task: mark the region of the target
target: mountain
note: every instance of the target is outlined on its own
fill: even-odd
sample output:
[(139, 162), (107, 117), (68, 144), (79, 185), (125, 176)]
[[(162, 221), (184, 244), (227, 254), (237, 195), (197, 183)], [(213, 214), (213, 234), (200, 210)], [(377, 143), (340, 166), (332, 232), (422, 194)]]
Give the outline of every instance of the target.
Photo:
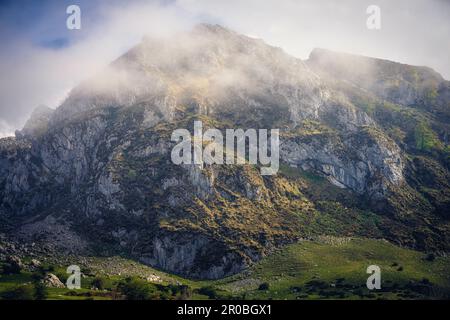
[[(215, 279), (237, 273), (284, 245), (325, 235), (382, 238), (395, 244), (428, 252), (449, 253), (450, 163), (449, 134), (450, 84), (432, 69), (316, 49), (306, 61), (291, 57), (280, 49), (216, 25), (201, 24), (191, 31), (168, 38), (146, 38), (95, 76), (78, 85), (55, 111), (38, 110), (17, 137), (0, 139), (0, 209), (1, 231), (21, 243), (33, 243), (33, 249), (48, 254), (109, 256), (119, 254), (163, 270), (192, 278)], [(280, 169), (277, 175), (262, 176), (257, 165), (176, 165), (171, 161), (172, 131), (184, 127), (192, 132), (195, 120), (201, 120), (204, 128), (280, 129)]]

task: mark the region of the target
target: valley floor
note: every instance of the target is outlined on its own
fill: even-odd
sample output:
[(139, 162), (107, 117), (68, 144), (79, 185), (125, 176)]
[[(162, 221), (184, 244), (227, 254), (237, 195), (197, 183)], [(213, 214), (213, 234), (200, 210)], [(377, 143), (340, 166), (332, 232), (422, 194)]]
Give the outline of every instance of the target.
[[(47, 288), (46, 299), (287, 299), (450, 299), (450, 257), (436, 257), (415, 251), (398, 247), (383, 240), (375, 240), (356, 238), (321, 237), (314, 241), (303, 241), (287, 246), (264, 258), (244, 272), (224, 279), (207, 281), (187, 279), (159, 271), (136, 262), (119, 257), (97, 258), (90, 257), (74, 258), (72, 264), (79, 264), (83, 273), (81, 284), (83, 289), (71, 290), (64, 288)], [(34, 278), (33, 272), (24, 270), (20, 274), (0, 275), (0, 295), (4, 297), (18, 288), (30, 286)], [(366, 281), (369, 276), (365, 271), (369, 265), (378, 265), (381, 270), (381, 290), (367, 290)], [(45, 261), (45, 268), (59, 277), (63, 283), (68, 276), (65, 272), (67, 266)]]

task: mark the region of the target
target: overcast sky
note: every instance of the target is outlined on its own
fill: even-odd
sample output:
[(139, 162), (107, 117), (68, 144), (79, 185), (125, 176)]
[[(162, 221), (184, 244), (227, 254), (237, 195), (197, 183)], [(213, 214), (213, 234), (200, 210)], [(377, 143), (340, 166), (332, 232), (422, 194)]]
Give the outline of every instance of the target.
[[(14, 129), (21, 128), (33, 109), (41, 103), (53, 108), (60, 104), (71, 88), (103, 67), (141, 40), (143, 34), (164, 35), (190, 28), (200, 22), (217, 23), (249, 36), (261, 38), (271, 45), (279, 46), (294, 56), (306, 59), (313, 48), (318, 47), (388, 59), (409, 64), (430, 66), (443, 75), (446, 79), (450, 79), (450, 0), (247, 0), (205, 0), (147, 1), (92, 0), (76, 1), (54, 0), (42, 1), (22, 0), (0, 1), (0, 137), (14, 133)], [(66, 25), (66, 9), (71, 3), (81, 7), (81, 30), (67, 30)], [(369, 30), (366, 26), (367, 15), (366, 10), (371, 3), (381, 8), (381, 30)]]

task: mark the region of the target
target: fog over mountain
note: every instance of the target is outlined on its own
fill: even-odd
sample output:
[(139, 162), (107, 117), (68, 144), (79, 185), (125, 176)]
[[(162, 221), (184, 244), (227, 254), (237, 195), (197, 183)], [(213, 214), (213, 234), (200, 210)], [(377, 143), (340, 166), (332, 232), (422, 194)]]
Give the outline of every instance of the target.
[(82, 1), (82, 30), (65, 30), (66, 1), (29, 2), (26, 10), (18, 10), (17, 1), (2, 2), (0, 16), (1, 43), (0, 60), (0, 135), (10, 135), (0, 139), (0, 299), (137, 299), (142, 300), (237, 299), (450, 299), (450, 83), (448, 79), (448, 3), (443, 1), (381, 1), (381, 30), (366, 29), (366, 1), (193, 1)]
[(0, 40), (2, 44), (0, 61), (0, 136), (11, 135), (13, 131), (22, 127), (35, 107), (41, 103), (55, 109), (62, 102), (70, 90), (83, 80), (91, 77), (138, 42), (147, 34), (154, 37), (162, 37), (181, 31), (186, 31), (199, 22), (219, 23), (248, 36), (263, 39), (271, 45), (279, 46), (295, 57), (307, 59), (313, 48), (318, 47), (382, 58), (415, 65), (427, 65), (449, 79), (449, 68), (450, 44), (447, 40), (450, 36), (450, 3), (443, 0), (388, 1), (384, 0), (376, 3), (381, 9), (381, 30), (375, 31), (366, 29), (366, 8), (373, 2), (350, 0), (337, 2), (328, 0), (316, 1), (207, 1), (197, 0), (161, 1), (148, 1), (134, 0), (124, 4), (118, 1), (79, 1), (82, 12), (82, 29), (72, 31), (65, 29), (67, 3), (63, 1), (29, 2), (28, 10), (22, 10), (18, 1), (5, 1), (0, 6)]
[[(279, 48), (216, 24), (198, 24), (188, 31), (175, 32), (169, 37), (148, 36), (100, 71), (76, 85), (56, 110), (40, 105), (15, 137), (0, 139), (0, 231), (30, 252), (54, 259), (74, 255), (102, 257), (121, 255), (152, 267), (191, 278), (216, 279), (239, 273), (285, 245), (324, 236), (382, 239), (396, 245), (420, 251), (446, 255), (449, 250), (450, 176), (449, 172), (450, 82), (429, 67), (414, 66), (386, 60), (314, 49), (307, 60), (295, 58)], [(194, 121), (202, 121), (204, 128), (217, 128), (222, 132), (228, 128), (280, 128), (280, 170), (276, 175), (262, 176), (257, 165), (247, 164), (200, 165), (192, 163), (177, 165), (170, 159), (174, 144), (170, 134), (179, 127), (192, 131)]]

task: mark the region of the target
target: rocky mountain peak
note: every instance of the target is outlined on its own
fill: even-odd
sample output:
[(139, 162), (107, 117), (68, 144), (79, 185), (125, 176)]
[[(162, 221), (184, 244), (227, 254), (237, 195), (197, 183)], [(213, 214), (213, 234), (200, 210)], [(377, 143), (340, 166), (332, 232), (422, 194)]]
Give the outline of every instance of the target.
[[(346, 235), (370, 234), (421, 249), (435, 248), (447, 250), (449, 241), (441, 240), (447, 235), (442, 216), (448, 215), (449, 179), (443, 144), (434, 128), (446, 130), (425, 108), (421, 109), (414, 104), (430, 86), (441, 80), (429, 70), (382, 60), (315, 50), (307, 62), (290, 56), (279, 49), (218, 26), (200, 25), (192, 31), (167, 38), (147, 38), (96, 75), (74, 88), (63, 104), (52, 113), (46, 109), (37, 111), (25, 129), (46, 128), (32, 137), (25, 135), (19, 139), (0, 139), (0, 219), (14, 222), (15, 233), (32, 242), (38, 240), (62, 252), (96, 252), (101, 255), (118, 254), (131, 257), (164, 270), (199, 278), (217, 278), (239, 272), (275, 248), (298, 239), (329, 232), (338, 224)], [(176, 165), (171, 160), (171, 151), (175, 144), (170, 137), (174, 129), (184, 128), (190, 130), (197, 119), (218, 130), (259, 128), (280, 130), (280, 171), (278, 175), (262, 177), (255, 165)], [(439, 89), (423, 102), (428, 107), (448, 102), (448, 91)]]
[(298, 106), (290, 106), (293, 119), (299, 118), (299, 113), (314, 114), (321, 97), (319, 80), (304, 64), (301, 60), (291, 57), (278, 48), (270, 46), (261, 41), (243, 36), (217, 25), (203, 24), (196, 26), (193, 30), (167, 38), (147, 38), (115, 61), (107, 68), (94, 77), (74, 88), (69, 96), (55, 113), (53, 123), (68, 118), (72, 115), (93, 108), (101, 108), (107, 106), (126, 107), (138, 102), (154, 104), (155, 99), (166, 101), (158, 110), (168, 119), (173, 116), (177, 105), (208, 105), (208, 111), (199, 106), (202, 112), (213, 112), (223, 104), (229, 104), (231, 96), (242, 99), (241, 105), (248, 105), (249, 101), (267, 100), (267, 95), (273, 95), (272, 91), (276, 90), (287, 99), (296, 96), (303, 101), (303, 111), (295, 110)]
[(237, 36), (239, 35), (235, 32), (220, 25), (217, 24), (203, 23), (202, 23), (195, 25), (192, 31), (193, 33), (201, 35), (209, 34), (218, 35), (228, 35)]
[(384, 99), (397, 103), (405, 105), (411, 105), (416, 104), (426, 96), (432, 94), (436, 91), (444, 81), (443, 77), (438, 73), (429, 67), (415, 66), (380, 59), (345, 53), (335, 52), (324, 49), (316, 48), (310, 54), (307, 64), (324, 79), (335, 79), (339, 77), (354, 86), (362, 88), (371, 92)]

